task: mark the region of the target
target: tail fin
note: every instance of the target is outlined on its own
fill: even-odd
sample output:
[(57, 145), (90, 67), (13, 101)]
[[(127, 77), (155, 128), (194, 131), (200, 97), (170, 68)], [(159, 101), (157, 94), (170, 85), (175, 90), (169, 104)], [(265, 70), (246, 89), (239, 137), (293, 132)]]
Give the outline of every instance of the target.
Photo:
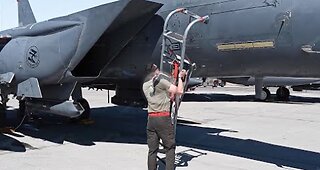
[(18, 4), (18, 12), (19, 26), (22, 26), (34, 23), (36, 23), (36, 20), (34, 16), (33, 12), (29, 3), (29, 0), (17, 0)]

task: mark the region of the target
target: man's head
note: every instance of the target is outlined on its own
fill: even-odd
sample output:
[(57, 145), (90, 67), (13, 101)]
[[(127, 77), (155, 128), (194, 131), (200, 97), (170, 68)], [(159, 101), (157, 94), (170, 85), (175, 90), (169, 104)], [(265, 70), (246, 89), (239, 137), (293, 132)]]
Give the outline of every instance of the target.
[(155, 75), (160, 73), (159, 69), (156, 64), (149, 64), (148, 63), (147, 68), (146, 70), (148, 74), (152, 74)]

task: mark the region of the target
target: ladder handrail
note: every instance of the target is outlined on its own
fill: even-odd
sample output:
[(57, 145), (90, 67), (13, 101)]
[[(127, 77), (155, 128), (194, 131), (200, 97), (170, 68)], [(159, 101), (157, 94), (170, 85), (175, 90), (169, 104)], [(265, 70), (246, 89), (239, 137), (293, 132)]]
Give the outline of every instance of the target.
[[(167, 16), (164, 24), (163, 33), (162, 35), (165, 36), (164, 35), (167, 31), (167, 29), (169, 21), (173, 15), (182, 11), (186, 9), (182, 8), (178, 8), (180, 9), (177, 9), (169, 13), (169, 15)], [(165, 37), (163, 37), (162, 45), (162, 49), (161, 54), (162, 54), (161, 58), (160, 67), (160, 71), (163, 71), (163, 55), (165, 51), (165, 41), (166, 41)]]
[[(205, 23), (209, 20), (209, 16), (207, 15), (208, 16), (201, 17), (191, 22), (187, 27), (184, 33), (184, 34), (183, 38), (184, 36), (183, 42), (186, 42), (182, 44), (181, 61), (184, 61), (186, 49), (186, 43), (188, 36), (188, 34), (190, 30), (193, 26), (194, 25), (199, 22), (201, 22)], [(180, 64), (179, 71), (181, 72), (183, 68), (184, 64), (184, 62), (181, 62)]]
[[(207, 24), (209, 20), (209, 16), (208, 15), (203, 17), (201, 17), (190, 11), (185, 8), (179, 8), (169, 13), (168, 16), (167, 16), (164, 24), (163, 33), (162, 35), (165, 36), (165, 35), (168, 31), (168, 24), (173, 15), (177, 13), (181, 13), (189, 16), (195, 19), (195, 20), (188, 25), (187, 30), (187, 34), (191, 28), (195, 23), (202, 22), (206, 24)], [(162, 47), (161, 54), (164, 54), (165, 52), (165, 42), (166, 40), (164, 36), (162, 42)], [(163, 56), (161, 56), (160, 67), (160, 71), (163, 71)], [(186, 38), (184, 38), (184, 41), (182, 42), (186, 42)], [(184, 35), (184, 37), (186, 37), (186, 31)], [(185, 44), (187, 43), (182, 43)]]

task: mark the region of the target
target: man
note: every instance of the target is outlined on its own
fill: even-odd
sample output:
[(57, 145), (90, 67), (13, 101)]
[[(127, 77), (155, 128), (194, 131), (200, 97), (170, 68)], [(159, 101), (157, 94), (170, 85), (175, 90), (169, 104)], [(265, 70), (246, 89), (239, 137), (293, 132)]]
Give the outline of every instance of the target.
[(156, 160), (159, 147), (159, 140), (161, 139), (163, 143), (164, 147), (166, 151), (166, 170), (174, 170), (175, 154), (175, 137), (174, 126), (172, 123), (170, 113), (170, 96), (179, 95), (183, 93), (183, 83), (182, 79), (184, 79), (186, 74), (186, 70), (182, 70), (179, 75), (178, 86), (173, 85), (168, 79), (170, 78), (160, 72), (156, 65), (153, 64), (150, 69), (150, 74), (147, 78), (143, 85), (143, 91), (148, 102), (148, 112), (147, 135), (147, 141), (149, 149), (148, 156), (148, 170), (157, 170), (157, 160)]

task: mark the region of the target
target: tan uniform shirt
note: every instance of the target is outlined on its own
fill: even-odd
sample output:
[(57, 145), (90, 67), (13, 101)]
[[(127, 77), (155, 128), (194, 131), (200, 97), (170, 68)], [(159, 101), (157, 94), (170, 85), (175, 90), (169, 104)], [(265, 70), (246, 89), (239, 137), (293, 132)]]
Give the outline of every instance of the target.
[(167, 80), (165, 78), (161, 78), (158, 84), (154, 87), (153, 83), (153, 79), (150, 80), (145, 82), (143, 85), (143, 91), (148, 102), (148, 112), (162, 112), (164, 111), (169, 112), (170, 110), (170, 95), (168, 91), (168, 90), (170, 87), (171, 83)]

